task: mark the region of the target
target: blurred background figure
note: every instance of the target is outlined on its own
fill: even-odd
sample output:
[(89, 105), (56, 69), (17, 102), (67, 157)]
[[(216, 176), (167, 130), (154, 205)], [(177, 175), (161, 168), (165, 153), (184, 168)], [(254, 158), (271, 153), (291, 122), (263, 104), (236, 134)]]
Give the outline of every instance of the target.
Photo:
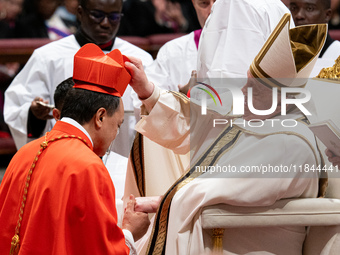
[(338, 0), (331, 0), (331, 4), (332, 14), (331, 19), (329, 23), (329, 29), (340, 29), (340, 1)]
[(75, 33), (78, 26), (78, 24), (76, 16), (77, 10), (79, 3), (79, 1), (77, 0), (65, 0), (61, 3), (63, 4), (59, 6), (56, 11), (56, 15), (58, 15), (64, 23), (67, 26), (71, 33)]
[(24, 3), (23, 15), (21, 17), (18, 22), (17, 31), (19, 37), (24, 38), (49, 38), (53, 40), (59, 39), (69, 35), (72, 33), (65, 24), (60, 17), (55, 12), (57, 8), (61, 5), (61, 0), (25, 0)]
[(16, 36), (15, 30), (16, 22), (16, 21), (18, 17), (22, 12), (23, 4), (23, 0), (0, 0), (0, 38), (15, 38)]
[(120, 29), (117, 35), (124, 35), (145, 36), (153, 34), (172, 33), (187, 33), (200, 28), (192, 2), (188, 0), (143, 0), (125, 0), (123, 6), (124, 17), (122, 19)]
[[(0, 0), (0, 39), (9, 38), (17, 38), (16, 29), (16, 21), (19, 15), (21, 14), (23, 5), (23, 0)], [(11, 81), (17, 72), (19, 67), (19, 63), (8, 63), (5, 65), (0, 65), (0, 88), (2, 92), (4, 91)], [(2, 103), (1, 106), (2, 108)]]
[[(16, 29), (16, 21), (19, 15), (21, 14), (23, 5), (23, 0), (0, 0), (0, 39), (11, 38), (17, 38)], [(4, 121), (3, 115), (4, 93), (18, 71), (20, 66), (19, 63), (13, 62), (9, 63), (3, 64), (0, 65), (0, 138), (6, 137), (10, 137), (9, 130), (7, 126)]]

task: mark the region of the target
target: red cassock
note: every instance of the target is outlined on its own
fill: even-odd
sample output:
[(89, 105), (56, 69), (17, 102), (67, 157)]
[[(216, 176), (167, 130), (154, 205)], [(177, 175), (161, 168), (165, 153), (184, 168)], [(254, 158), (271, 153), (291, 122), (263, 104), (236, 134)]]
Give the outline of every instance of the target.
[[(54, 142), (49, 142), (47, 147), (39, 157), (30, 181), (20, 232), (20, 254), (53, 254), (57, 255), (70, 254), (98, 254), (102, 255), (113, 254), (129, 254), (129, 249), (125, 243), (125, 239), (122, 231), (117, 225), (117, 214), (115, 206), (115, 190), (109, 174), (102, 161), (93, 151), (92, 145), (85, 134), (75, 127), (67, 123), (58, 121), (51, 132), (47, 134), (47, 141), (56, 138)], [(0, 254), (9, 254), (19, 215), (23, 192), (28, 172), (36, 155), (40, 148), (40, 144), (45, 141), (45, 136), (22, 147), (13, 158), (8, 167), (0, 187)], [(78, 138), (58, 138), (66, 135), (75, 135), (87, 140), (87, 144)]]

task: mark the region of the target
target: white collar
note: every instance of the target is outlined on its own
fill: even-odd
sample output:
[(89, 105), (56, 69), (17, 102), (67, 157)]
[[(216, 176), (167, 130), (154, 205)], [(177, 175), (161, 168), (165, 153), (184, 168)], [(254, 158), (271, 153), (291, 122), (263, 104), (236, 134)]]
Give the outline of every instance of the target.
[(85, 128), (78, 123), (78, 122), (71, 118), (67, 117), (63, 117), (60, 121), (62, 121), (74, 126), (83, 132), (88, 138), (91, 142), (93, 148), (93, 142), (89, 134), (85, 129)]

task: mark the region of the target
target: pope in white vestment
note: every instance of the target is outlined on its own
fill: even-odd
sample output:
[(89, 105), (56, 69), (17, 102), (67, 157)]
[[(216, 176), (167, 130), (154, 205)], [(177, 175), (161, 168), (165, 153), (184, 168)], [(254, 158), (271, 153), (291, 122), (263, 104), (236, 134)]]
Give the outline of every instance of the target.
[[(280, 0), (224, 0), (215, 2), (212, 7), (211, 13), (204, 25), (204, 39), (200, 38), (199, 30), (166, 43), (160, 50), (154, 62), (146, 68), (145, 72), (149, 80), (161, 88), (172, 91), (178, 91), (178, 85), (185, 85), (189, 81), (192, 70), (198, 70), (200, 74), (208, 68), (207, 76), (212, 78), (227, 77), (231, 78), (246, 77), (246, 72), (253, 59), (279, 21), (282, 15), (290, 12)], [(128, 198), (130, 193), (143, 196), (153, 196), (163, 194), (172, 184), (185, 170), (187, 160), (185, 155), (179, 156), (167, 151), (161, 151), (161, 147), (157, 145), (150, 149), (150, 143), (147, 138), (143, 137), (143, 146), (137, 139), (130, 155), (137, 154), (134, 159), (130, 157), (125, 192), (125, 197)], [(143, 156), (139, 155), (141, 148), (137, 149), (137, 145), (146, 147), (145, 150), (152, 149), (151, 153), (143, 152)], [(228, 59), (216, 70), (212, 67), (220, 64), (220, 59)], [(244, 20), (235, 16), (236, 12), (245, 16)], [(135, 107), (140, 107), (140, 100), (134, 100)], [(162, 165), (155, 162), (153, 158), (158, 158)], [(168, 171), (163, 165), (168, 165), (172, 170)], [(139, 157), (144, 157), (144, 162), (140, 162)], [(237, 71), (228, 71), (233, 69), (237, 65)], [(200, 46), (197, 52), (198, 38)], [(218, 39), (224, 42), (217, 44)], [(221, 76), (220, 69), (224, 70)], [(291, 28), (295, 23), (291, 22)], [(199, 61), (196, 56), (200, 56)]]
[[(143, 100), (143, 110), (145, 115), (137, 125), (136, 130), (154, 141), (179, 153), (185, 153), (191, 149), (191, 167), (164, 195), (156, 216), (155, 225), (150, 238), (147, 254), (200, 254), (211, 249), (211, 243), (206, 232), (202, 231), (200, 213), (204, 206), (221, 203), (240, 206), (259, 206), (270, 205), (279, 199), (297, 197), (316, 197), (318, 193), (318, 173), (310, 171), (288, 171), (289, 167), (310, 166), (318, 167), (321, 163), (314, 136), (302, 120), (304, 115), (297, 109), (291, 108), (285, 116), (274, 115), (280, 113), (277, 109), (260, 128), (242, 125), (242, 121), (235, 125), (218, 125), (213, 128), (213, 120), (227, 116), (208, 109), (207, 115), (201, 116), (201, 107), (183, 96), (177, 93), (160, 90), (155, 86), (151, 95), (137, 93)], [(315, 45), (310, 42), (317, 38), (313, 35), (301, 41), (299, 36), (294, 37), (300, 30), (293, 30), (291, 41), (288, 32), (290, 15), (285, 15), (251, 66), (248, 76), (261, 78), (262, 82), (257, 81), (254, 86), (249, 78), (245, 88), (272, 88), (281, 85), (279, 89), (303, 86), (306, 81), (289, 83), (283, 83), (279, 80), (272, 81), (265, 78), (264, 73), (270, 77), (284, 71), (289, 78), (308, 77), (325, 40), (327, 29), (324, 24), (305, 28), (319, 32)], [(302, 254), (302, 247), (306, 232), (304, 227), (294, 227), (279, 228), (229, 229), (224, 237), (224, 254)], [(260, 169), (283, 166), (284, 170), (272, 172), (268, 175), (263, 175), (259, 172), (246, 171), (254, 166)], [(299, 52), (291, 49), (291, 42), (293, 46), (300, 43), (313, 53), (303, 60)], [(296, 120), (296, 126), (288, 128), (282, 125), (273, 127), (272, 123), (279, 123), (287, 119)], [(254, 101), (271, 105), (270, 99), (254, 92)], [(215, 171), (219, 167), (233, 166), (235, 170)], [(244, 120), (249, 119), (249, 109), (245, 111)]]

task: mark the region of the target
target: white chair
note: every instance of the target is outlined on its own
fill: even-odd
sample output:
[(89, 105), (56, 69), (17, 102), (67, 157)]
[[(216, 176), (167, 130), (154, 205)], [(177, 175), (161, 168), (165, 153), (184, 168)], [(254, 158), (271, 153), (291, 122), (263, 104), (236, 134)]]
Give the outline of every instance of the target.
[[(259, 207), (241, 207), (224, 204), (217, 204), (203, 208), (202, 213), (202, 225), (203, 229), (212, 229), (213, 235), (213, 251), (217, 253), (222, 253), (223, 245), (222, 243), (224, 231), (228, 231), (228, 228), (288, 226), (309, 226), (309, 230), (305, 240), (303, 254), (308, 255), (319, 255), (323, 254), (332, 255), (336, 255), (340, 254), (340, 199), (336, 198), (296, 198), (280, 200), (271, 206)], [(340, 197), (340, 178), (330, 178), (326, 196)], [(337, 173), (336, 177), (340, 177), (340, 173)]]

